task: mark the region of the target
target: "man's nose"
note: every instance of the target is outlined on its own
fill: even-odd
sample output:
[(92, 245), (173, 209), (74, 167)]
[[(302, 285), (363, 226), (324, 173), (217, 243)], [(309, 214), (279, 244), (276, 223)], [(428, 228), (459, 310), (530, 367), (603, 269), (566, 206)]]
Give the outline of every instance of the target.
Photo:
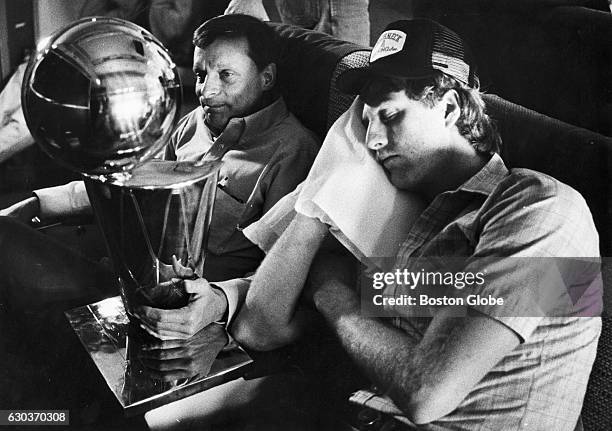
[(387, 136), (385, 128), (374, 122), (370, 122), (366, 134), (366, 144), (369, 149), (375, 151), (380, 150), (387, 146), (388, 142)]
[(215, 97), (219, 92), (220, 87), (219, 85), (219, 81), (213, 77), (208, 74), (201, 85), (201, 90), (200, 88), (201, 96), (205, 99), (209, 99)]

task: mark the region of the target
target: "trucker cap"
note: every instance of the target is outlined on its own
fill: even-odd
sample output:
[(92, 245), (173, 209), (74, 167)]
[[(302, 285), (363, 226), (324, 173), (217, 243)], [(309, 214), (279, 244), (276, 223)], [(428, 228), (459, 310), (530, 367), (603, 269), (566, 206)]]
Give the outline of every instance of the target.
[(349, 69), (339, 75), (336, 85), (342, 92), (356, 95), (373, 76), (384, 76), (413, 79), (426, 78), (440, 71), (454, 78), (458, 81), (472, 88), (479, 88), (479, 82), (476, 72), (476, 66), (471, 52), (458, 35), (446, 27), (436, 22), (425, 19), (395, 21), (388, 25), (377, 41), (371, 52), (368, 65), (360, 68)]

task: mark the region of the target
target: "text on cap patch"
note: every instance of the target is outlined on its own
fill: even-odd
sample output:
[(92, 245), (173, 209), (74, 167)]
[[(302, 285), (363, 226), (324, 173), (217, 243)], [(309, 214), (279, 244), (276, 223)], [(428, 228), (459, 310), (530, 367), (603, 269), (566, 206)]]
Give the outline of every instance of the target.
[(379, 59), (393, 54), (399, 51), (403, 48), (406, 38), (406, 33), (398, 30), (389, 30), (382, 33), (372, 51), (370, 57), (370, 63), (371, 63)]

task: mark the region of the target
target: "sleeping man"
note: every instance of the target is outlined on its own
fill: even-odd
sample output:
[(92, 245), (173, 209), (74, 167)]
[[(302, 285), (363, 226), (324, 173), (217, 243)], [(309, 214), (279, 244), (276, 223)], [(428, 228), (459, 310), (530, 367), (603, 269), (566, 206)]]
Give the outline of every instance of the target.
[[(338, 233), (338, 226), (324, 214), (313, 214), (295, 193), (296, 213), (274, 211), (247, 229), (246, 235), (269, 251), (254, 276), (244, 302), (231, 327), (234, 337), (245, 345), (264, 350), (292, 342), (309, 327), (303, 304), (308, 303), (320, 314), (341, 345), (376, 388), (362, 397), (365, 403), (394, 416), (407, 429), (438, 429), (573, 430), (578, 420), (601, 329), (601, 274), (579, 266), (567, 271), (560, 258), (596, 259), (599, 255), (598, 237), (589, 208), (578, 192), (551, 177), (528, 169), (508, 169), (498, 154), (501, 140), (486, 112), (478, 86), (474, 62), (462, 40), (450, 30), (432, 21), (415, 20), (390, 23), (373, 48), (368, 66), (343, 72), (337, 84), (345, 92), (359, 95), (359, 119), (364, 130), (365, 144), (395, 190), (407, 192), (425, 204), (417, 215), (395, 212), (393, 219), (409, 218), (409, 227), (398, 241), (392, 260), (394, 273), (412, 267), (415, 258), (460, 257), (466, 262), (465, 271), (480, 264), (486, 281), (479, 291), (481, 297), (501, 298), (513, 307), (506, 312), (482, 301), (458, 309), (449, 305), (426, 307), (386, 304), (383, 317), (363, 313), (360, 295), (355, 288), (358, 271), (353, 255), (363, 260)], [(551, 286), (565, 292), (582, 289), (565, 313), (549, 313), (534, 300), (545, 298)], [(391, 276), (381, 293), (393, 299), (409, 292), (399, 278)], [(372, 217), (362, 222), (358, 238), (377, 228), (380, 221)], [(557, 279), (550, 273), (551, 264), (559, 266)], [(328, 246), (337, 238), (344, 247)], [(346, 200), (342, 192), (337, 193), (339, 203)], [(277, 226), (289, 224), (279, 234)]]

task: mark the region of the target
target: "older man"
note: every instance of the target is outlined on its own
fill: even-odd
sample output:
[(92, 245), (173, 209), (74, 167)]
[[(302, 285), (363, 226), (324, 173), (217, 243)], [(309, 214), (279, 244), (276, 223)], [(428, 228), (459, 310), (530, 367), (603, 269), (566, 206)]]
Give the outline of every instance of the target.
[[(354, 287), (357, 270), (351, 259), (337, 253), (320, 252), (329, 227), (317, 219), (298, 214), (271, 249), (253, 279), (246, 300), (232, 327), (233, 335), (244, 344), (264, 350), (293, 341), (306, 327), (299, 305), (301, 297), (309, 297), (345, 350), (377, 387), (360, 399), (400, 419), (410, 427), (419, 424), (425, 429), (573, 430), (579, 415), (600, 332), (601, 276), (598, 271), (560, 270), (559, 294), (584, 286), (571, 308), (553, 318), (531, 299), (541, 300), (549, 287), (550, 265), (564, 266), (558, 261), (543, 262), (535, 258), (570, 257), (585, 259), (598, 257), (598, 236), (586, 202), (575, 190), (544, 174), (524, 169), (508, 169), (498, 154), (500, 138), (485, 111), (472, 58), (462, 40), (450, 30), (432, 21), (416, 20), (391, 23), (374, 46), (368, 67), (346, 71), (339, 79), (339, 87), (350, 93), (358, 93), (363, 103), (362, 122), (366, 128), (365, 143), (396, 188), (418, 194), (427, 204), (401, 243), (393, 269), (413, 269), (413, 258), (460, 257), (470, 265), (481, 264), (487, 279), (479, 292), (515, 305), (504, 311), (482, 302), (458, 309), (449, 305), (419, 309), (417, 305), (385, 306), (385, 319), (362, 313), (360, 298)], [(383, 292), (389, 298), (399, 298), (401, 293), (411, 293), (401, 281), (391, 276)], [(265, 218), (253, 227), (263, 236), (273, 223)]]
[[(318, 150), (318, 141), (288, 110), (276, 87), (276, 63), (278, 59), (278, 47), (275, 34), (265, 23), (247, 15), (227, 15), (214, 18), (201, 25), (194, 34), (195, 49), (193, 67), (197, 78), (196, 93), (200, 106), (182, 119), (167, 148), (165, 157), (172, 160), (197, 161), (205, 157), (221, 158), (224, 163), (220, 173), (222, 188), (218, 189), (211, 225), (205, 266), (197, 275), (203, 278), (185, 280), (186, 290), (193, 294), (191, 303), (180, 312), (188, 315), (180, 320), (193, 322), (192, 315), (198, 315), (197, 329), (221, 318), (235, 294), (212, 286), (207, 282), (243, 276), (257, 267), (263, 255), (259, 249), (244, 237), (240, 228), (256, 220), (304, 179)], [(2, 211), (0, 219), (0, 272), (3, 285), (9, 283), (8, 293), (15, 301), (30, 305), (33, 291), (39, 300), (52, 299), (96, 298), (108, 290), (112, 276), (106, 269), (18, 222), (14, 218), (28, 220), (35, 216), (42, 218), (68, 215), (91, 210), (82, 182), (73, 182), (68, 185), (36, 191), (33, 197)], [(183, 268), (175, 262), (176, 275), (193, 278), (195, 268)]]

